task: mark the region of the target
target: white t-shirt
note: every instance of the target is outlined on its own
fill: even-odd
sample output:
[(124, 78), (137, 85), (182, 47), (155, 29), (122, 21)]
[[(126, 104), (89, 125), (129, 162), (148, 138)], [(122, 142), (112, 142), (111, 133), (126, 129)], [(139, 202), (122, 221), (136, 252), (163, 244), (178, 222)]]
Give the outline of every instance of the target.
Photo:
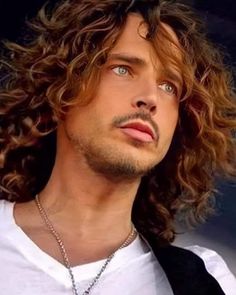
[[(72, 295), (71, 282), (67, 269), (60, 263), (41, 250), (16, 224), (13, 215), (13, 203), (1, 200), (0, 207), (0, 295), (40, 295), (44, 294), (53, 295)], [(164, 272), (154, 255), (138, 236), (130, 245), (118, 251), (92, 291), (92, 295), (163, 295), (174, 295)], [(188, 248), (200, 256), (204, 261), (209, 272), (216, 278), (227, 295), (236, 295), (236, 280), (220, 256), (213, 251), (196, 246)], [(78, 289), (80, 290), (79, 295), (83, 292), (99, 271), (105, 260), (100, 261), (78, 266), (72, 268)]]

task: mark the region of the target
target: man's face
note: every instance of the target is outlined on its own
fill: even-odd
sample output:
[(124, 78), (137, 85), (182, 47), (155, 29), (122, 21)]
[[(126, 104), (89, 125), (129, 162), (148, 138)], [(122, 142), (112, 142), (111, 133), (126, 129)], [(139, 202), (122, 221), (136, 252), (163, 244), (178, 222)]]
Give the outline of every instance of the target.
[[(179, 81), (169, 77), (155, 53), (152, 45), (140, 36), (146, 36), (147, 29), (144, 23), (140, 28), (141, 16), (129, 15), (125, 28), (115, 46), (109, 54), (108, 58), (101, 71), (101, 79), (95, 96), (88, 105), (84, 106), (73, 107), (67, 114), (64, 125), (67, 138), (77, 154), (85, 159), (87, 163), (94, 171), (111, 176), (137, 177), (142, 176), (162, 160), (166, 154), (170, 145), (177, 122), (179, 101), (178, 93), (182, 90)], [(173, 31), (166, 26), (173, 36)]]

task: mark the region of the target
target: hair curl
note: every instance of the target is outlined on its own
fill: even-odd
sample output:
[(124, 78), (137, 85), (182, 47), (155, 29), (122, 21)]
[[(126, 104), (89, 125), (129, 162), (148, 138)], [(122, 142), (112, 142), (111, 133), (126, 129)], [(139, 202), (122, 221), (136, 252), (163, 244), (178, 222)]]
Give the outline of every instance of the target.
[[(13, 201), (21, 202), (29, 200), (44, 187), (51, 173), (56, 151), (55, 142), (57, 122), (75, 102), (74, 98), (80, 93), (81, 103), (86, 103), (93, 95), (99, 80), (100, 67), (106, 60), (107, 55), (120, 35), (129, 13), (134, 12), (142, 15), (149, 28), (147, 40), (152, 43), (158, 55), (167, 68), (177, 68), (182, 74), (184, 81), (184, 89), (181, 100), (179, 121), (169, 150), (165, 158), (147, 175), (143, 177), (133, 207), (132, 218), (139, 231), (146, 237), (158, 239), (163, 242), (173, 241), (175, 233), (173, 222), (175, 214), (180, 211), (187, 212), (190, 219), (199, 220), (211, 211), (211, 202), (214, 191), (215, 176), (236, 177), (236, 152), (233, 134), (236, 128), (236, 105), (231, 72), (223, 65), (222, 56), (206, 38), (204, 32), (204, 26), (187, 6), (169, 1), (150, 1), (88, 0), (84, 1), (66, 0), (59, 5), (51, 12), (45, 7), (39, 12), (38, 16), (31, 24), (34, 34), (33, 39), (22, 45), (8, 42), (9, 56), (1, 60), (2, 84), (0, 92), (0, 160), (1, 198)], [(165, 29), (163, 22), (172, 27), (178, 38), (179, 44), (175, 44), (181, 52), (182, 61), (168, 51), (165, 40), (175, 43)]]

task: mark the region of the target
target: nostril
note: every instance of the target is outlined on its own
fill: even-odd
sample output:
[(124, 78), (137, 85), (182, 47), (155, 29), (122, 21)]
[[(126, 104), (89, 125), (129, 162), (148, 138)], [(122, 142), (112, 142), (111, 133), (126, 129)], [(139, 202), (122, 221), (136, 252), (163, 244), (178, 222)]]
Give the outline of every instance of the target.
[(142, 101), (138, 101), (137, 103), (137, 107), (146, 106), (146, 103)]
[(142, 101), (144, 100), (140, 100), (136, 102), (136, 106), (139, 108), (143, 108), (148, 109), (149, 112), (154, 113), (156, 110), (156, 105), (148, 102)]
[(151, 114), (152, 113), (156, 111), (156, 106), (152, 106), (150, 109)]

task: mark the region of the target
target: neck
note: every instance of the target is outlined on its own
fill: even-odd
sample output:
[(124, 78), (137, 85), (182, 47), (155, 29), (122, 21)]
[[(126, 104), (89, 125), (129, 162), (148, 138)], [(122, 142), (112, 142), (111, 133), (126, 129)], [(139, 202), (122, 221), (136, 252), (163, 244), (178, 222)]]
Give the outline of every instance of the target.
[[(49, 180), (45, 187), (39, 194), (40, 202), (46, 213), (48, 218), (62, 238), (70, 258), (72, 265), (76, 265), (86, 263), (104, 258), (108, 256), (123, 243), (130, 233), (132, 228), (131, 215), (133, 203), (140, 182), (140, 178), (128, 179), (111, 177), (97, 172), (90, 168), (84, 158), (68, 146), (61, 144), (57, 150), (57, 155), (54, 167)], [(25, 231), (28, 236), (46, 252), (54, 257), (55, 241), (51, 237), (39, 213), (34, 201), (17, 206), (16, 205), (14, 213), (17, 224)], [(60, 261), (62, 255), (55, 255), (55, 258)]]
[(47, 212), (50, 218), (60, 231), (64, 232), (68, 232), (79, 237), (83, 240), (98, 239), (103, 239), (109, 233), (108, 239), (116, 239), (120, 241), (130, 232), (131, 226), (131, 214), (133, 202), (141, 179), (126, 180), (122, 179), (118, 180), (97, 173), (88, 168), (82, 158), (78, 161), (72, 161), (65, 156), (62, 158), (57, 158), (49, 181), (44, 190), (39, 195), (43, 206)]

